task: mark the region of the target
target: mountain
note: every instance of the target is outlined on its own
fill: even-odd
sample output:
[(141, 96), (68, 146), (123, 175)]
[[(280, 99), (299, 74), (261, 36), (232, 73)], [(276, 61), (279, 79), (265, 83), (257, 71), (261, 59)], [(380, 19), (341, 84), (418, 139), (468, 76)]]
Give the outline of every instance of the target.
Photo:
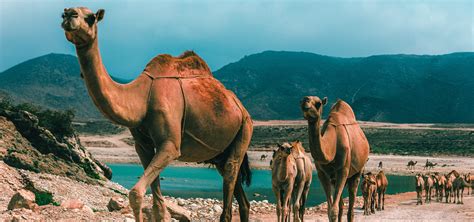
[[(299, 109), (299, 102), (303, 96), (308, 95), (327, 96), (332, 104), (339, 98), (345, 100), (353, 107), (358, 119), (370, 121), (405, 122), (425, 122), (448, 123), (459, 122), (474, 123), (474, 53), (470, 52), (431, 56), (427, 55), (383, 55), (358, 58), (338, 58), (303, 52), (267, 51), (244, 57), (240, 61), (229, 64), (214, 72), (214, 76), (220, 80), (225, 86), (235, 92), (255, 119), (298, 119), (303, 118)], [(327, 106), (325, 111), (326, 115), (331, 106)]]
[[(352, 105), (359, 120), (397, 122), (474, 123), (474, 53), (470, 52), (431, 56), (425, 55), (384, 55), (356, 58), (338, 58), (303, 52), (287, 52), (267, 51), (245, 57), (214, 72), (214, 76), (230, 89), (235, 92), (255, 119), (302, 119), (298, 103), (304, 95), (327, 96), (331, 104), (340, 98)], [(74, 109), (79, 119), (91, 119), (103, 118), (91, 101), (80, 75), (78, 62), (75, 56), (60, 54), (48, 54), (22, 63), (0, 73), (0, 97), (8, 94), (17, 102), (28, 102), (54, 109)], [(113, 77), (117, 82), (126, 83), (130, 80)], [(326, 105), (326, 114), (330, 107)]]

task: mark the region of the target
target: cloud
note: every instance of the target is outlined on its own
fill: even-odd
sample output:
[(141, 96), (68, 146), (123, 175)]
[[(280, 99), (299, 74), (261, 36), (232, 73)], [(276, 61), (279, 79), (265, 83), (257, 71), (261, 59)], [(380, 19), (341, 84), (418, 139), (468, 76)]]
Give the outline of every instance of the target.
[(102, 8), (106, 9), (106, 15), (99, 28), (100, 45), (104, 62), (112, 74), (125, 77), (135, 77), (151, 58), (158, 54), (165, 53), (177, 55), (188, 49), (194, 50), (204, 58), (214, 71), (226, 64), (237, 60), (246, 55), (267, 50), (307, 51), (322, 54), (345, 57), (354, 57), (381, 54), (407, 53), (412, 54), (440, 54), (458, 51), (474, 51), (473, 1), (305, 1), (206, 1), (50, 1), (46, 3), (40, 3), (33, 1), (1, 1), (0, 30), (1, 34), (0, 71), (27, 59), (51, 52), (58, 52), (74, 54), (74, 49), (65, 39), (62, 31), (59, 26), (61, 12), (64, 7), (83, 5), (95, 10)]

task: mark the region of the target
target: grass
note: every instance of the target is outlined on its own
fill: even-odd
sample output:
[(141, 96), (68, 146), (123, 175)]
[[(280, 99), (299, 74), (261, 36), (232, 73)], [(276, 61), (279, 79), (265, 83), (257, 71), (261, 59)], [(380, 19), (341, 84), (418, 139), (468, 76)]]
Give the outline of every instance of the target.
[(78, 133), (88, 135), (100, 135), (117, 134), (125, 130), (125, 128), (111, 123), (110, 121), (104, 120), (103, 121), (99, 121), (77, 122), (73, 122), (73, 127)]

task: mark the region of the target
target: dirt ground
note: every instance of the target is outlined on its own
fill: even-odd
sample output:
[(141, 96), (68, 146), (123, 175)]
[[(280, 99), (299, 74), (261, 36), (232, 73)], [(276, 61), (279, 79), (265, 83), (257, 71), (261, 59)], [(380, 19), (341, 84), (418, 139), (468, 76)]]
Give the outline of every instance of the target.
[[(464, 204), (457, 204), (432, 201), (431, 203), (416, 206), (416, 192), (409, 192), (407, 193), (392, 195), (386, 195), (385, 206), (385, 211), (376, 211), (376, 213), (368, 216), (363, 215), (363, 211), (359, 205), (355, 207), (355, 213), (354, 217), (355, 221), (437, 221), (474, 221), (474, 196), (465, 196), (464, 200)], [(305, 215), (304, 220), (309, 222), (318, 221), (327, 221), (326, 209), (322, 209), (320, 214), (315, 214)], [(277, 221), (276, 215), (252, 215), (250, 220), (255, 222), (266, 221)], [(345, 204), (343, 219), (343, 221), (347, 221), (347, 207)]]

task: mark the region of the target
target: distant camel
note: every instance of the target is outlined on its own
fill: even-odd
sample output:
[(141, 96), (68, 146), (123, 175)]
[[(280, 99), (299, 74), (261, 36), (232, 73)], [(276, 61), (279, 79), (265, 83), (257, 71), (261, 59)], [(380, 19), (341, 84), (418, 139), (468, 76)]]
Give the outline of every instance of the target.
[(410, 160), (407, 165), (407, 169), (415, 170), (414, 169), (414, 168), (417, 163), (417, 161), (413, 162), (415, 161)]
[(471, 184), (466, 182), (463, 176), (459, 175), (459, 176), (455, 178), (453, 182), (454, 200), (457, 204), (463, 204), (463, 195), (464, 189), (465, 187), (469, 187), (473, 186)]
[(375, 206), (377, 191), (377, 183), (375, 175), (370, 172), (366, 174), (365, 174), (361, 184), (362, 193), (364, 202), (364, 215), (370, 215), (371, 213), (375, 213)]
[(425, 183), (424, 187), (425, 189), (425, 203), (429, 203), (431, 202), (432, 190), (434, 184), (433, 177), (432, 179), (431, 175), (425, 175), (423, 178)]
[(429, 162), (428, 159), (424, 167), (425, 171), (426, 169), (430, 170), (428, 169), (434, 169), (432, 168), (438, 164), (439, 163), (435, 163)]
[(437, 202), (442, 201), (443, 195), (445, 189), (446, 183), (446, 177), (443, 175), (436, 173), (434, 177), (435, 179), (436, 198)]
[(446, 203), (450, 203), (452, 199), (454, 204), (455, 203), (454, 196), (454, 187), (453, 187), (455, 179), (461, 175), (457, 172), (458, 171), (452, 170), (451, 172), (446, 175), (445, 176), (447, 180), (446, 184), (445, 193), (446, 199)]
[(383, 168), (383, 164), (381, 160), (378, 165), (378, 168), (381, 169)]
[(414, 177), (416, 177), (416, 184), (417, 200), (417, 205), (421, 205), (423, 204), (422, 199), (422, 193), (424, 189), (424, 181), (421, 174), (418, 174)]
[(377, 174), (376, 178), (377, 184), (377, 193), (378, 197), (377, 208), (379, 210), (384, 210), (384, 206), (385, 194), (388, 184), (388, 180), (383, 171), (381, 171)]
[[(464, 176), (467, 183), (468, 183), (472, 185), (473, 180), (474, 182), (474, 175), (471, 175), (471, 173), (469, 173)], [(472, 195), (472, 186), (471, 187), (467, 187), (467, 193), (469, 196), (470, 192)]]
[(291, 154), (292, 154), (293, 147), (289, 143), (285, 143), (282, 145), (278, 144), (278, 149), (274, 154), (272, 169), (272, 189), (274, 193), (276, 198), (277, 206), (276, 206), (278, 222), (284, 222), (289, 221), (290, 207), (290, 201), (295, 183), (295, 179), (297, 175), (297, 166), (295, 160)]
[(268, 156), (269, 155), (262, 154), (260, 158), (260, 161), (265, 161)]

